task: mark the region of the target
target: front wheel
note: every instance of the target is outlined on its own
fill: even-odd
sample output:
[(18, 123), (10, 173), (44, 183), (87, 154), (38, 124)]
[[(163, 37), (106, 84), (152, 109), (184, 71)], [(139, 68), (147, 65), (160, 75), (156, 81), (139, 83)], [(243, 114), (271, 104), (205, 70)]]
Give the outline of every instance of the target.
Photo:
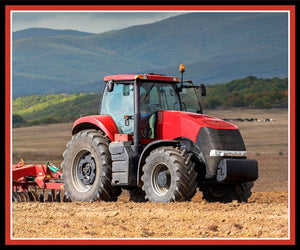
[(236, 200), (239, 202), (247, 202), (252, 193), (250, 189), (254, 186), (253, 182), (247, 182), (243, 183), (231, 184), (211, 183), (203, 184), (200, 187), (201, 192), (202, 190), (203, 195), (203, 199), (204, 199), (209, 202), (221, 202), (226, 203), (234, 201), (232, 200)]
[(194, 169), (194, 164), (191, 160), (191, 156), (173, 147), (161, 147), (152, 151), (146, 159), (146, 163), (143, 167), (143, 174), (141, 178), (143, 182), (142, 188), (146, 194), (146, 198), (153, 202), (163, 202), (184, 201), (188, 201), (194, 196), (197, 185), (196, 179), (197, 175), (196, 171)]
[(76, 201), (94, 201), (98, 200), (111, 201), (116, 201), (121, 192), (120, 187), (114, 187), (111, 185), (112, 173), (111, 157), (108, 148), (109, 142), (99, 131), (93, 130), (83, 130), (73, 136), (71, 141), (67, 144), (67, 148), (63, 155), (64, 159), (62, 163), (64, 184), (66, 191), (69, 195), (71, 200)]

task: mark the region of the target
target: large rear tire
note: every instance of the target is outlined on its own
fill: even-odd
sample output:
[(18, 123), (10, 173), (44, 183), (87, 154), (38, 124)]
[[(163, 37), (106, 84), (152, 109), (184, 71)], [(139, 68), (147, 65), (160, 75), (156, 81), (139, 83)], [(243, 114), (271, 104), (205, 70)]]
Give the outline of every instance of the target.
[(118, 196), (122, 193), (120, 187), (115, 187), (111, 185), (112, 175), (112, 169), (111, 156), (108, 149), (109, 142), (107, 138), (102, 135), (99, 131), (93, 130), (83, 130), (73, 136), (71, 140), (68, 144), (63, 156), (64, 159), (62, 163), (64, 186), (67, 193), (72, 201), (95, 201), (99, 200), (108, 201), (116, 201)]
[(142, 189), (145, 191), (147, 199), (152, 202), (159, 202), (188, 201), (195, 195), (197, 184), (196, 180), (197, 174), (194, 168), (194, 164), (191, 160), (191, 156), (173, 147), (159, 147), (151, 152), (150, 155), (146, 158), (146, 162), (143, 168), (143, 174), (141, 178), (143, 182)]

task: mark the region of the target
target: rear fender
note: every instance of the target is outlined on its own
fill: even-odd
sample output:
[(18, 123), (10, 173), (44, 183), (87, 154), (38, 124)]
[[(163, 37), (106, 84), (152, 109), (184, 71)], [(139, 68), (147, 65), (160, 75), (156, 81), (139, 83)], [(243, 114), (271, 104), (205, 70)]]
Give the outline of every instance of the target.
[(119, 132), (115, 123), (111, 117), (112, 116), (106, 115), (96, 115), (92, 116), (85, 116), (78, 119), (74, 122), (72, 130), (72, 135), (73, 135), (84, 129), (99, 129), (103, 131), (110, 139), (112, 141), (114, 141), (114, 135), (119, 133)]

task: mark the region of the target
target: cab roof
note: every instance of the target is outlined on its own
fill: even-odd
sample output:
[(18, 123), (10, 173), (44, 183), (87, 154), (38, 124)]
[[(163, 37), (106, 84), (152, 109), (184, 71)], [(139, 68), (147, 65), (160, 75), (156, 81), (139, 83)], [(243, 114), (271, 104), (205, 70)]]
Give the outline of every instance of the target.
[(138, 79), (143, 80), (147, 80), (162, 81), (178, 83), (179, 82), (179, 78), (175, 77), (158, 74), (148, 73), (142, 75), (134, 74), (127, 74), (104, 76), (104, 81), (106, 82), (110, 80), (119, 81), (134, 80)]

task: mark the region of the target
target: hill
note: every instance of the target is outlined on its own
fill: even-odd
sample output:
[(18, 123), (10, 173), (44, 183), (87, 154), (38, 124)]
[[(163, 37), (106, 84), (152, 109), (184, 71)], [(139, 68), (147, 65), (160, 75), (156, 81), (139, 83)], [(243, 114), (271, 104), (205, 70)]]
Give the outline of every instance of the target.
[[(264, 79), (250, 76), (243, 79), (237, 79), (224, 84), (207, 85), (207, 97), (200, 97), (202, 106), (205, 109), (226, 108), (239, 107), (258, 108), (287, 107), (288, 99), (287, 91), (288, 89), (288, 83), (287, 78), (282, 79), (278, 78), (268, 79)], [(43, 123), (52, 123), (73, 121), (83, 115), (90, 115), (98, 113), (100, 94), (93, 93), (85, 94), (77, 94), (60, 94), (56, 95), (52, 94), (27, 96), (18, 98), (13, 101), (13, 123), (14, 127), (18, 126), (35, 125)]]
[(154, 72), (178, 76), (178, 65), (184, 63), (187, 69), (185, 78), (192, 78), (195, 82), (214, 83), (222, 83), (252, 75), (265, 78), (284, 77), (288, 76), (288, 23), (287, 14), (283, 13), (190, 13), (173, 17), (157, 22), (103, 33), (80, 36), (75, 34), (58, 34), (43, 36), (36, 36), (33, 32), (23, 35), (22, 39), (16, 39), (13, 43), (13, 98), (26, 95), (53, 93), (95, 92), (95, 82), (102, 82), (103, 76), (111, 74)]
[(72, 30), (57, 30), (45, 28), (30, 28), (26, 29), (13, 32), (13, 41), (14, 41), (26, 38), (31, 38), (36, 37), (34, 38), (41, 37), (50, 37), (64, 35), (68, 35), (81, 37), (91, 35), (93, 35), (93, 33), (84, 32), (80, 31)]
[(84, 94), (80, 94), (77, 93), (73, 94), (59, 94), (55, 95), (53, 94), (37, 95), (22, 97), (13, 100), (13, 123), (14, 127), (19, 126), (36, 125), (46, 123), (57, 123), (61, 122), (72, 121), (78, 118), (82, 115), (88, 115), (97, 114), (99, 105), (100, 95), (94, 93)]
[(254, 76), (250, 76), (243, 79), (237, 79), (229, 82), (225, 84), (220, 84), (208, 85), (207, 88), (208, 95), (203, 101), (203, 106), (210, 109), (221, 108), (239, 107), (258, 108), (287, 108), (288, 102), (288, 79), (286, 78), (281, 79), (279, 78), (266, 79), (258, 78)]

